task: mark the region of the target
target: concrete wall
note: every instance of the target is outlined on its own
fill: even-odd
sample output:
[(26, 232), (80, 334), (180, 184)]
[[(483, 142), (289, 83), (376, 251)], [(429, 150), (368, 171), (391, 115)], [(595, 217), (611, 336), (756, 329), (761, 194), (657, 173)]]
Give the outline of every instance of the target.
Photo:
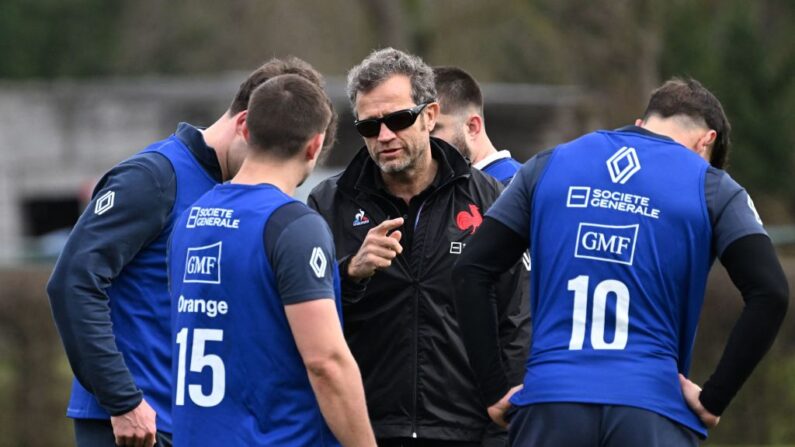
[[(0, 260), (12, 260), (32, 251), (22, 213), (24, 199), (54, 197), (75, 197), (92, 186), (106, 170), (147, 145), (170, 134), (181, 120), (200, 125), (208, 125), (225, 110), (245, 73), (228, 73), (210, 77), (117, 79), (43, 82), (0, 83), (0, 199)], [(516, 157), (523, 160), (538, 151), (572, 136), (585, 128), (579, 112), (584, 97), (576, 88), (502, 84), (484, 86), (487, 125), (492, 139), (499, 147), (513, 150)], [(319, 175), (325, 175), (339, 170), (363, 143), (353, 128), (342, 78), (329, 78), (328, 88), (341, 114), (338, 142), (329, 160), (330, 168)]]

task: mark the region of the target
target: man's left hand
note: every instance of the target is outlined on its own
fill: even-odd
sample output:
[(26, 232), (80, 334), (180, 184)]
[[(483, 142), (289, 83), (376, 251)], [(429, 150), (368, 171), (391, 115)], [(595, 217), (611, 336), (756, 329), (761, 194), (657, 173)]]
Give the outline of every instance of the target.
[(707, 427), (711, 429), (718, 425), (720, 418), (709, 412), (701, 403), (699, 398), (702, 390), (699, 386), (685, 377), (681, 374), (679, 374), (679, 380), (683, 395), (687, 404)]
[(156, 413), (144, 398), (136, 408), (124, 414), (117, 416), (111, 416), (111, 422), (116, 445), (121, 446), (144, 447), (151, 447), (155, 445), (157, 432), (156, 423)]
[(498, 425), (504, 428), (508, 427), (509, 422), (505, 420), (505, 415), (511, 407), (509, 400), (514, 394), (523, 388), (523, 385), (517, 385), (509, 390), (500, 400), (488, 408), (487, 411), (490, 418)]

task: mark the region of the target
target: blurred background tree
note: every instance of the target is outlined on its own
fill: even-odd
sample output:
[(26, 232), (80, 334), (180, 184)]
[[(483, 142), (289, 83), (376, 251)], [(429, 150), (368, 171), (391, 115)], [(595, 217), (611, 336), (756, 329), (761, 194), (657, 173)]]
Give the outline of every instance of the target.
[(0, 5), (0, 51), (3, 56), (0, 60), (0, 78), (13, 79), (98, 76), (116, 73), (115, 56), (120, 45), (120, 34), (117, 27), (121, 19), (120, 3), (116, 1), (92, 0), (4, 0)]
[[(730, 157), (730, 172), (768, 209), (767, 218), (782, 221), (795, 203), (795, 178), (792, 174), (794, 167), (795, 132), (791, 122), (795, 115), (795, 46), (793, 37), (795, 18), (795, 2), (770, 0), (750, 2), (740, 0), (695, 2), (676, 0), (669, 3), (665, 16), (664, 40), (666, 44), (661, 55), (660, 72), (663, 77), (679, 74), (691, 75), (712, 89), (721, 100), (732, 124), (733, 151)], [(771, 203), (780, 200), (779, 206)]]

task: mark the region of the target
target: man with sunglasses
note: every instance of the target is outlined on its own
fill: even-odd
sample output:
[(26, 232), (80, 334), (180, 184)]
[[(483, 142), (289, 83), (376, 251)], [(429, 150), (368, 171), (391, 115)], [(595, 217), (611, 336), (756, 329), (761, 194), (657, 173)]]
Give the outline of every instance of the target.
[[(439, 113), (432, 70), (419, 58), (390, 48), (376, 51), (348, 73), (348, 93), (356, 118), (355, 127), (366, 143), (343, 172), (322, 182), (312, 191), (308, 202), (328, 221), (333, 233), (341, 267), (345, 336), (362, 371), (370, 416), (380, 446), (460, 446), (505, 445), (506, 439), (485, 435), (490, 421), (467, 360), (453, 305), (451, 270), (455, 260), (482, 222), (482, 216), (502, 191), (499, 182), (473, 168), (452, 145), (430, 136)], [(500, 279), (516, 286), (501, 300), (499, 336), (502, 344), (501, 359), (515, 374), (511, 381), (520, 384), (529, 332), (526, 287), (514, 279), (515, 272)]]
[(483, 96), (477, 81), (463, 69), (451, 66), (434, 67), (435, 83), (441, 108), (436, 124), (431, 135), (451, 143), (471, 162), (474, 167), (485, 172), (507, 186), (521, 166), (519, 162), (511, 157), (509, 150), (497, 150), (486, 133), (483, 106)]

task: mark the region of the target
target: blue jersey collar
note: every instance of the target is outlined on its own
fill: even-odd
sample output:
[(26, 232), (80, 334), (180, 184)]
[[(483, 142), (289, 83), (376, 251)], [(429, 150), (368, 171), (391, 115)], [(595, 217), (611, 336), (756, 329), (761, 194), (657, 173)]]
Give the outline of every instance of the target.
[(674, 140), (670, 137), (652, 132), (644, 128), (637, 126), (633, 125), (629, 125), (616, 129), (616, 131), (621, 132), (629, 132), (636, 133), (647, 136), (674, 142)]
[(219, 183), (223, 181), (220, 165), (215, 150), (207, 145), (200, 130), (196, 127), (184, 122), (180, 122), (174, 135), (190, 150), (192, 154), (209, 175)]

